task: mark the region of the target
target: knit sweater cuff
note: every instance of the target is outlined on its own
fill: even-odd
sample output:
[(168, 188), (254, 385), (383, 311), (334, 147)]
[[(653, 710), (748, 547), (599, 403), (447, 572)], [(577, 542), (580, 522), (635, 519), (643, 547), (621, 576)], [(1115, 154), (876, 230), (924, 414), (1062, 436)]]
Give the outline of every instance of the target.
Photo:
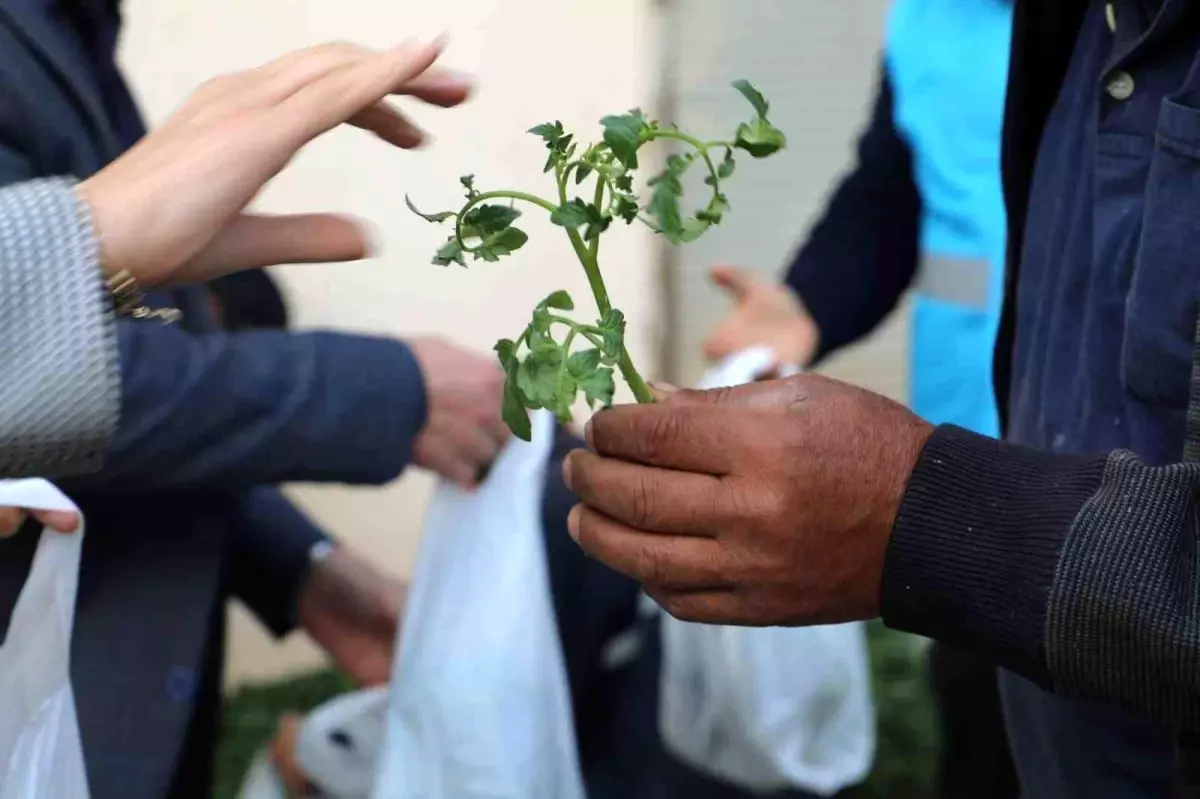
[(1046, 607), (1063, 544), (1081, 507), (1098, 490), (1106, 459), (1057, 456), (980, 436), (950, 425), (936, 429), (914, 470), (892, 534), (886, 558), (881, 598), (884, 620), (890, 627), (923, 635), (986, 656), (1002, 666), (1045, 685), (1049, 683), (1045, 652)]

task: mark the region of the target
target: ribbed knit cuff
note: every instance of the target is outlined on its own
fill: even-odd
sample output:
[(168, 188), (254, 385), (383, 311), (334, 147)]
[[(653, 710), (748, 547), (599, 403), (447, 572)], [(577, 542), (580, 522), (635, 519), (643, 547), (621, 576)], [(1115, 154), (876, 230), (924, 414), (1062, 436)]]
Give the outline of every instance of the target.
[(913, 473), (887, 550), (881, 598), (884, 621), (888, 626), (930, 637), (984, 656), (1045, 686), (1049, 683), (1045, 654), (1046, 605), (1063, 544), (1082, 505), (1097, 491), (1106, 459), (1053, 455), (980, 436), (954, 426), (942, 426), (931, 437)]

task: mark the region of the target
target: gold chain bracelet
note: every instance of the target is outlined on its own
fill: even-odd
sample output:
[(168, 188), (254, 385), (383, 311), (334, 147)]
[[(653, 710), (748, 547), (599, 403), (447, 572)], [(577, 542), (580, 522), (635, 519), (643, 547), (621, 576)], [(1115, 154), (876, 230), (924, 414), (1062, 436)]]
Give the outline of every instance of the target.
[(123, 269), (106, 279), (106, 286), (112, 297), (115, 315), (131, 317), (137, 319), (157, 319), (166, 324), (177, 323), (182, 317), (182, 312), (175, 308), (156, 309), (146, 305), (144, 295), (136, 280), (128, 270)]

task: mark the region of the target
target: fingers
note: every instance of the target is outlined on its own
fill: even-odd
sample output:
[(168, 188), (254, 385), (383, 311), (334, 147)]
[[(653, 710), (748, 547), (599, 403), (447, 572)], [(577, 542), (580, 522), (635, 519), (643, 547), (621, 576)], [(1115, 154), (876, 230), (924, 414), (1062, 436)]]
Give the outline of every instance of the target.
[(424, 143), (427, 135), (401, 113), (386, 102), (380, 102), (357, 114), (348, 121), (351, 125), (373, 133), (384, 141), (402, 149), (413, 149)]
[(659, 469), (603, 458), (585, 450), (575, 450), (565, 459), (563, 470), (565, 483), (587, 506), (611, 518), (640, 530), (671, 534), (715, 537), (734, 519), (726, 500), (727, 491), (721, 479), (705, 475)]
[(759, 280), (751, 271), (735, 267), (723, 265), (710, 269), (710, 279), (717, 286), (722, 289), (736, 301), (741, 301), (750, 288)]
[(710, 538), (664, 535), (641, 532), (579, 504), (573, 508), (568, 519), (568, 531), (585, 552), (617, 571), (643, 584), (671, 590), (707, 590), (727, 587), (721, 564), (722, 545)]
[(0, 539), (11, 537), (19, 532), (27, 517), (31, 516), (45, 526), (59, 533), (71, 533), (78, 529), (80, 522), (78, 513), (67, 511), (27, 511), (23, 509), (8, 507), (0, 507)]
[(271, 760), (279, 777), (287, 789), (297, 795), (302, 795), (310, 789), (308, 781), (296, 762), (295, 755), (302, 720), (299, 714), (288, 712), (280, 718), (276, 734), (271, 746)]
[(360, 260), (370, 254), (371, 244), (365, 223), (353, 218), (330, 214), (272, 216), (241, 214), (222, 229), (213, 239), (178, 275), (176, 282), (203, 282), (232, 272), (281, 264), (312, 263), (334, 263)]
[(72, 533), (79, 528), (80, 520), (78, 513), (66, 511), (33, 511), (32, 516), (44, 525), (60, 533)]
[(586, 431), (588, 442), (594, 451), (606, 457), (670, 469), (720, 476), (728, 473), (735, 460), (739, 442), (728, 426), (729, 422), (713, 404), (720, 392), (678, 391), (668, 401), (642, 405), (624, 405), (601, 411), (592, 417)]
[(433, 420), (417, 441), (415, 456), (418, 463), (446, 479), (464, 488), (472, 488), (479, 484), (499, 452), (502, 443), (484, 427), (465, 425), (457, 418), (445, 421)]
[(730, 590), (670, 590), (648, 584), (643, 590), (651, 599), (673, 617), (683, 622), (698, 622), (715, 625), (737, 625), (746, 624), (748, 620), (743, 613), (737, 613), (741, 605), (735, 592)]
[(378, 103), (390, 94), (401, 90), (406, 83), (429, 69), (439, 56), (443, 48), (440, 42), (416, 46), (408, 45), (362, 59), (329, 73), (297, 90), (277, 107), (283, 130), (290, 131), (298, 138), (294, 143), (296, 147), (345, 122)]
[(21, 509), (9, 507), (0, 507), (0, 538), (8, 538), (16, 534), (20, 529), (25, 519), (25, 512)]
[(421, 100), (432, 105), (447, 108), (456, 106), (466, 101), (469, 97), (473, 88), (473, 83), (468, 77), (450, 70), (433, 68), (404, 84), (401, 93)]

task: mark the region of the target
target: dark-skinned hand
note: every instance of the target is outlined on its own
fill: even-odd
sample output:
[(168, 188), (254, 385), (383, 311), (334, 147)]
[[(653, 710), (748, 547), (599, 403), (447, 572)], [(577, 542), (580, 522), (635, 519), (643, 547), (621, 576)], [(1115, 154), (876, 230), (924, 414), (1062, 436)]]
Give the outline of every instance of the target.
[(877, 617), (884, 556), (908, 480), (932, 427), (896, 403), (869, 391), (815, 375), (803, 376), (705, 392), (675, 390), (662, 394), (657, 404), (622, 406), (598, 413), (589, 424), (587, 438), (592, 451), (574, 451), (564, 464), (565, 479), (581, 500), (568, 521), (571, 534), (587, 553), (639, 582), (656, 602), (678, 619), (716, 624), (787, 626), (836, 623)]

